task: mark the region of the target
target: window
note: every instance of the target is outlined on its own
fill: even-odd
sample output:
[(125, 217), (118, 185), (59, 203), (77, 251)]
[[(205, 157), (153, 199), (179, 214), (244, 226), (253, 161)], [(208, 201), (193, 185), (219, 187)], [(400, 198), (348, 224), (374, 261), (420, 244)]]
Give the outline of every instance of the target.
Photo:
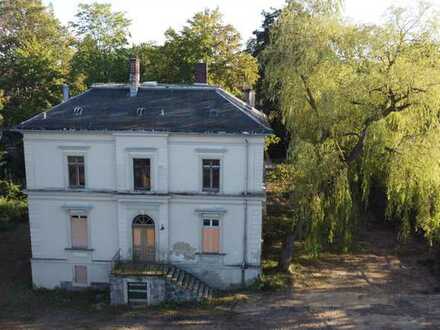
[(150, 159), (146, 158), (144, 159), (138, 158), (134, 158), (133, 161), (133, 170), (134, 186), (134, 190), (150, 190), (151, 188), (150, 163)]
[(219, 219), (203, 219), (202, 245), (203, 253), (219, 253), (220, 251), (219, 242), (220, 244), (220, 240)]
[(212, 192), (219, 192), (220, 188), (220, 159), (203, 159), (203, 191)]
[(84, 188), (85, 186), (85, 179), (84, 160), (84, 156), (69, 156), (68, 157), (67, 156), (68, 164), (69, 187), (74, 188)]
[(74, 283), (77, 284), (82, 285), (86, 285), (88, 284), (87, 275), (87, 266), (83, 265), (74, 265)]
[(74, 248), (84, 249), (88, 248), (88, 233), (87, 216), (79, 215), (71, 215), (71, 247)]

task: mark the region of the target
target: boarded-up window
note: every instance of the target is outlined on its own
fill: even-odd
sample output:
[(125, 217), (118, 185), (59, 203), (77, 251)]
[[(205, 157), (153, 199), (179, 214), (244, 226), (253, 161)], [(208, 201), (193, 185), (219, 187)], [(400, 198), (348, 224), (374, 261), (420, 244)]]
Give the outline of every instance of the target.
[(203, 191), (212, 192), (218, 192), (220, 189), (220, 159), (203, 159), (202, 163), (203, 171)]
[(67, 157), (68, 163), (69, 185), (69, 187), (74, 188), (84, 188), (85, 186), (85, 178), (84, 161), (84, 157), (82, 156), (69, 156)]
[(220, 240), (219, 219), (204, 219), (203, 222), (203, 234), (202, 232), (203, 238), (202, 237), (203, 245), (203, 253), (220, 253)]
[(151, 188), (150, 163), (150, 159), (135, 159), (137, 158), (133, 159), (133, 167), (134, 189), (136, 190), (150, 190)]
[(71, 242), (72, 248), (88, 248), (88, 233), (87, 216), (72, 215), (71, 218)]
[(86, 285), (88, 284), (87, 277), (87, 266), (81, 265), (75, 265), (74, 268), (74, 283), (77, 284)]

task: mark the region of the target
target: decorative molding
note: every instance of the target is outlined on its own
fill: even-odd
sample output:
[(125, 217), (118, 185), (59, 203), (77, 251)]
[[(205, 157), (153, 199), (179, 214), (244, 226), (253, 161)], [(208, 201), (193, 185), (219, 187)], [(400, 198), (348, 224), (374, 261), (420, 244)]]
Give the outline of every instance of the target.
[(226, 213), (227, 211), (226, 209), (220, 208), (210, 208), (208, 209), (197, 209), (196, 208), (195, 213), (204, 214), (209, 214), (214, 215), (212, 214), (220, 215), (220, 214), (222, 215)]
[(155, 152), (159, 149), (158, 148), (152, 147), (129, 147), (125, 148), (125, 151), (130, 152)]
[(228, 150), (225, 148), (197, 148), (196, 147), (195, 152), (200, 153), (214, 153), (212, 154), (226, 153)]
[(61, 207), (67, 211), (71, 212), (69, 213), (81, 212), (85, 214), (89, 213), (90, 211), (93, 207), (92, 205), (75, 205), (65, 204)]
[(90, 146), (75, 146), (62, 145), (58, 146), (59, 149), (67, 151), (85, 151), (90, 149)]

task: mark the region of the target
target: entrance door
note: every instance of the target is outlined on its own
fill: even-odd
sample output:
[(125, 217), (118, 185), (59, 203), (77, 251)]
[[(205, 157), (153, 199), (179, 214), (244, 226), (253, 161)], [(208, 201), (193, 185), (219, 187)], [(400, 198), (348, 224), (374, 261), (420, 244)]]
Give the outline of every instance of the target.
[(135, 260), (142, 261), (154, 261), (156, 252), (155, 249), (155, 227), (154, 222), (149, 216), (143, 215), (138, 215), (133, 221), (133, 256)]

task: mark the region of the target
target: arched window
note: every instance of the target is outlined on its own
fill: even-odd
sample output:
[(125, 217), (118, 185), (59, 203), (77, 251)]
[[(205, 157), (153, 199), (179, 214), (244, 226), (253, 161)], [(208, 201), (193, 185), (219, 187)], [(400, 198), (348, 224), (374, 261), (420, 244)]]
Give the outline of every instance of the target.
[(154, 226), (154, 222), (152, 218), (147, 215), (139, 215), (135, 217), (133, 221), (133, 226), (140, 226), (138, 225), (145, 226)]

